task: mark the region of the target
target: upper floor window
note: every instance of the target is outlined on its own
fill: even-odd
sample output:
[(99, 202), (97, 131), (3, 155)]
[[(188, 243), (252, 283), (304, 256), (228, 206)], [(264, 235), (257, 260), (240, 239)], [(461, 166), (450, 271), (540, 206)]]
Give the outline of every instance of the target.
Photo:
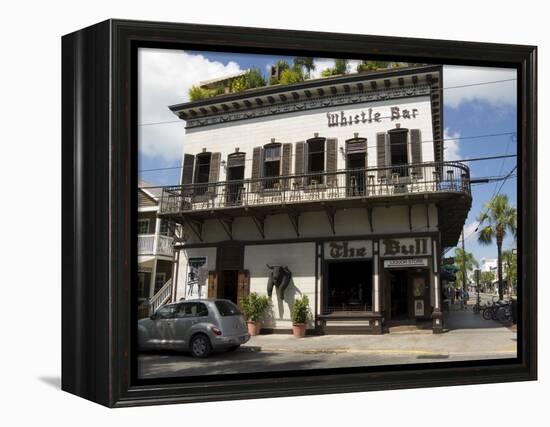
[(392, 169), (392, 173), (402, 175), (408, 175), (408, 167), (406, 166), (409, 162), (408, 155), (408, 129), (397, 128), (388, 132), (389, 136), (389, 158)]
[(161, 219), (160, 228), (160, 234), (166, 236), (167, 236), (171, 235), (170, 225), (169, 221), (165, 219)]
[(307, 173), (311, 174), (308, 178), (308, 184), (320, 184), (323, 179), (323, 174), (315, 174), (316, 172), (321, 173), (325, 172), (325, 138), (314, 138), (307, 141)]
[[(208, 183), (210, 174), (211, 153), (207, 152), (203, 152), (196, 156), (195, 177), (194, 184), (199, 184)], [(202, 194), (206, 193), (208, 186), (206, 185), (200, 185), (195, 187), (195, 194)]]
[(138, 231), (137, 229), (138, 234), (149, 234), (149, 219), (138, 219)]
[(267, 178), (264, 182), (264, 188), (274, 188), (278, 183), (279, 179), (269, 179), (270, 178), (279, 177), (281, 168), (281, 143), (270, 143), (264, 147), (263, 177)]

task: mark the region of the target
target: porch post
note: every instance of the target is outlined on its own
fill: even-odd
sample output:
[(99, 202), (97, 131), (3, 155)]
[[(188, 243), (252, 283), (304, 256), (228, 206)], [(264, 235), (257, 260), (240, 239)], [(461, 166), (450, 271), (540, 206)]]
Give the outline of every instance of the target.
[(161, 218), (157, 217), (156, 219), (155, 226), (154, 240), (153, 247), (153, 255), (155, 256), (157, 255), (159, 239), (161, 222)]
[(156, 257), (153, 261), (153, 265), (150, 282), (149, 291), (149, 301), (154, 296), (155, 292), (155, 281), (157, 266), (157, 260)]
[(439, 268), (438, 270), (439, 260), (438, 246), (436, 240), (432, 238), (432, 251), (433, 269), (434, 291), (434, 309), (432, 315), (432, 322), (433, 333), (441, 333), (443, 330), (443, 315), (441, 309), (441, 296), (439, 278)]
[(380, 278), (380, 274), (379, 269), (380, 269), (379, 260), (379, 244), (376, 240), (373, 243), (373, 312), (378, 315), (373, 321), (375, 326), (373, 328), (376, 332), (381, 334), (383, 330), (382, 326), (381, 305)]

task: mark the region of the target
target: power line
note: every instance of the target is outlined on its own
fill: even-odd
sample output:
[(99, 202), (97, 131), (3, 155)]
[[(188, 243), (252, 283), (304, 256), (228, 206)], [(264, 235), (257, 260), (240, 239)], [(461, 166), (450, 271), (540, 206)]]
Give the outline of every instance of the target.
[[(482, 157), (474, 158), (460, 159), (449, 161), (450, 162), (468, 162), (481, 161), (498, 159), (509, 158), (517, 157), (517, 154), (510, 154), (508, 155), (502, 155)], [(150, 172), (166, 170), (182, 169), (184, 166), (175, 166), (171, 167), (167, 167), (148, 169), (139, 170), (140, 173), (145, 172)], [(246, 161), (250, 161), (253, 159), (246, 159)], [(294, 157), (294, 155), (291, 156)]]
[[(486, 82), (481, 82), (461, 85), (451, 86), (440, 88), (435, 89), (435, 90), (440, 92), (444, 90), (450, 90), (462, 88), (480, 86), (485, 85), (502, 83), (511, 81), (515, 81), (518, 79), (512, 78), (510, 79), (505, 79)], [(180, 120), (163, 121), (146, 123), (138, 124), (138, 126), (146, 126), (167, 124), (184, 123), (184, 120), (178, 119)], [(382, 116), (378, 119), (391, 119), (391, 116)], [(434, 89), (430, 88), (430, 91), (433, 91)]]

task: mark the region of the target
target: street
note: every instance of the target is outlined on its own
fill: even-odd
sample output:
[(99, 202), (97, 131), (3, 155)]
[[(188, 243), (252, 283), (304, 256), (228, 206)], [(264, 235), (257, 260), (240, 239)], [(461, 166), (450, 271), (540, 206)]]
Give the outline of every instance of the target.
[(185, 353), (171, 352), (150, 352), (142, 354), (138, 357), (138, 374), (140, 378), (152, 378), (258, 372), (403, 364), (509, 358), (515, 358), (517, 335), (515, 330), (492, 320), (484, 320), (481, 316), (472, 313), (471, 307), (474, 302), (471, 298), (468, 310), (461, 310), (456, 306), (451, 306), (451, 311), (446, 314), (446, 333), (434, 334), (429, 330), (404, 331), (381, 335), (337, 335), (311, 336), (301, 339), (297, 339), (290, 335), (277, 334), (253, 336), (248, 343), (232, 353), (215, 353), (206, 359), (196, 359)]

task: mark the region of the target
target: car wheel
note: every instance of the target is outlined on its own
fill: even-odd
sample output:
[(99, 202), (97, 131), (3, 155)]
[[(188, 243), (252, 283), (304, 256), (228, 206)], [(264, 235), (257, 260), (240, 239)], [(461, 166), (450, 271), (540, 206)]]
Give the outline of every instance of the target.
[(204, 335), (200, 334), (195, 336), (192, 340), (190, 345), (192, 356), (199, 358), (204, 358), (208, 356), (212, 351), (212, 347), (209, 339)]
[(227, 349), (228, 352), (232, 352), (237, 350), (240, 346), (241, 345), (234, 345), (236, 346), (232, 346)]

